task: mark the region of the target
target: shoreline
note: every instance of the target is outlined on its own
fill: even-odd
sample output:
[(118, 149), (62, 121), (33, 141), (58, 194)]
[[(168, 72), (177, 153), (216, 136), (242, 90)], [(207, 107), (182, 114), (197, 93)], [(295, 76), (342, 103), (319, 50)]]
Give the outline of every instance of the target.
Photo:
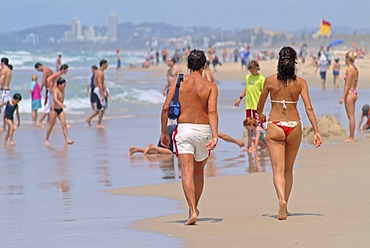
[[(366, 163), (370, 158), (368, 151), (370, 144), (370, 134), (366, 132), (366, 138), (356, 141), (352, 144), (344, 143), (324, 145), (317, 149), (305, 149), (299, 151), (296, 163), (302, 165), (294, 170), (295, 181), (291, 198), (289, 204), (289, 210), (293, 214), (285, 221), (276, 220), (277, 200), (273, 186), (271, 173), (254, 173), (242, 175), (207, 177), (205, 181), (205, 190), (199, 206), (201, 214), (196, 226), (190, 227), (182, 225), (186, 220), (187, 207), (183, 194), (180, 181), (147, 186), (110, 190), (106, 192), (121, 195), (163, 197), (180, 202), (182, 213), (162, 216), (138, 221), (132, 226), (141, 230), (159, 233), (167, 236), (179, 238), (185, 241), (186, 247), (204, 247), (208, 246), (217, 247), (236, 247), (247, 244), (268, 247), (296, 247), (300, 245), (304, 247), (366, 247), (370, 241), (367, 231), (370, 227), (370, 200), (370, 193), (360, 187), (366, 185), (370, 173), (370, 169)], [(354, 154), (364, 154), (357, 158)], [(286, 232), (290, 233), (287, 240)], [(354, 167), (348, 166), (352, 163)], [(342, 151), (339, 155), (338, 150)]]

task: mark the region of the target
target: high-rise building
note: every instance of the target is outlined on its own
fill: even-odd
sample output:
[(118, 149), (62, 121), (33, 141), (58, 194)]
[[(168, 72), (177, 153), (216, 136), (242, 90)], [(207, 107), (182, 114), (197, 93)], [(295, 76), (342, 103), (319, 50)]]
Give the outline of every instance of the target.
[(73, 20), (72, 29), (72, 33), (75, 40), (79, 41), (83, 41), (84, 38), (82, 32), (82, 26), (81, 22), (78, 18), (74, 18)]
[(85, 41), (90, 41), (90, 42), (95, 40), (95, 30), (93, 26), (90, 26), (86, 31), (85, 29), (84, 35)]
[(117, 40), (117, 33), (118, 21), (117, 14), (115, 13), (111, 13), (108, 18), (108, 22), (107, 31), (106, 35), (109, 42), (116, 42)]

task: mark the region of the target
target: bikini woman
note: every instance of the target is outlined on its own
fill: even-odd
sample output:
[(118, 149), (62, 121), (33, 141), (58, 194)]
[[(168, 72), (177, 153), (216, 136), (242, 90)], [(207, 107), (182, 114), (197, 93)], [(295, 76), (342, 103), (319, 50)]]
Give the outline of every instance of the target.
[(296, 75), (297, 52), (290, 47), (284, 47), (279, 52), (278, 69), (277, 73), (266, 78), (262, 92), (258, 103), (257, 112), (260, 117), (262, 114), (266, 100), (269, 94), (271, 99), (271, 111), (269, 117), (265, 139), (270, 153), (271, 160), (273, 171), (273, 180), (279, 202), (279, 207), (277, 216), (279, 220), (285, 220), (288, 215), (287, 205), (291, 191), (293, 182), (293, 167), (301, 141), (302, 135), (302, 123), (297, 108), (297, 102), (300, 95), (304, 103), (308, 118), (314, 130), (314, 143), (315, 147), (319, 147), (322, 142), (313, 108), (311, 102), (306, 81)]
[(344, 140), (344, 142), (354, 142), (355, 124), (355, 104), (358, 98), (358, 93), (356, 89), (357, 88), (359, 72), (354, 63), (358, 53), (351, 51), (346, 53), (345, 58), (345, 62), (348, 67), (346, 71), (345, 78), (345, 83), (343, 93), (341, 98), (339, 101), (340, 104), (345, 103), (345, 107), (346, 111), (349, 121), (349, 135), (348, 139)]

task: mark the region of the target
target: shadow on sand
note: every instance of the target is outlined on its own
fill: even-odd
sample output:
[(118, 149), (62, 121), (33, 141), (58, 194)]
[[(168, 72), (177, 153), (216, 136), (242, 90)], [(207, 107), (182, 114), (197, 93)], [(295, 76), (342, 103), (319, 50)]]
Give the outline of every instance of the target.
[[(291, 213), (287, 216), (289, 217), (293, 217), (308, 216), (315, 216), (319, 217), (324, 216), (324, 214), (308, 213)], [(272, 218), (277, 219), (277, 215), (267, 214), (262, 214), (261, 216), (265, 217), (269, 217)]]
[[(198, 218), (197, 222), (205, 222), (218, 223), (223, 221), (223, 218)], [(184, 224), (188, 221), (186, 220), (178, 220), (176, 221), (169, 221), (166, 223), (180, 223)]]

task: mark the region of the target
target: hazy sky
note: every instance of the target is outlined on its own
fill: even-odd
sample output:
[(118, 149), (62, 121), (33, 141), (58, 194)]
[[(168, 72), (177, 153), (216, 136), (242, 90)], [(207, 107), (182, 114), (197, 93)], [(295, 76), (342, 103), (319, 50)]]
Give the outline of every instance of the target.
[(355, 0), (351, 1), (335, 0), (204, 0), (100, 0), (0, 0), (0, 32), (14, 31), (45, 24), (71, 24), (73, 17), (78, 17), (84, 25), (106, 25), (108, 13), (117, 12), (119, 22), (130, 22), (134, 23), (151, 22), (160, 22), (171, 23), (175, 25), (188, 26), (199, 25), (226, 28), (248, 28), (258, 26), (269, 28), (278, 31), (290, 31), (305, 28), (318, 28), (321, 19), (329, 20), (333, 26), (342, 26), (358, 28), (370, 28), (370, 0)]

